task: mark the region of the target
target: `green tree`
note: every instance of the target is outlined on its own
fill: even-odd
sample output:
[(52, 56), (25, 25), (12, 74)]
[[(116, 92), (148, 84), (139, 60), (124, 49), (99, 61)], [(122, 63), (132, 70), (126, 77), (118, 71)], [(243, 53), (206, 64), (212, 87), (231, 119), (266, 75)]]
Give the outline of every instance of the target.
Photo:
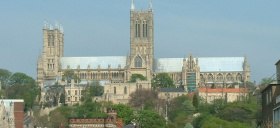
[(144, 109), (145, 110), (153, 110), (155, 106), (154, 102), (152, 100), (148, 100), (145, 102)]
[(272, 78), (264, 78), (260, 81), (259, 85), (260, 85), (264, 86), (269, 84), (274, 81), (276, 80)]
[(17, 72), (18, 73), (14, 73), (11, 77), (10, 80), (10, 84), (13, 85), (18, 84), (22, 85), (26, 84), (35, 83), (35, 80), (31, 77), (23, 73)]
[(160, 116), (157, 112), (148, 110), (139, 110), (135, 116), (134, 114), (134, 119), (143, 127), (160, 128), (168, 128), (168, 126), (167, 126), (165, 118), (161, 115)]
[(145, 77), (141, 74), (132, 74), (130, 81), (128, 81), (128, 83), (132, 83), (136, 82), (137, 79), (140, 79), (142, 81), (147, 80), (147, 77)]
[(184, 128), (195, 128), (190, 124), (192, 123), (187, 123)]
[(112, 105), (111, 108), (113, 108), (117, 109), (117, 117), (119, 118), (123, 118), (123, 122), (124, 124), (128, 124), (132, 122), (130, 121), (134, 119), (133, 118), (131, 115), (133, 115), (133, 113), (134, 109), (131, 107), (127, 105), (121, 104), (114, 104), (116, 105)]
[(245, 124), (237, 122), (230, 122), (223, 120), (219, 118), (213, 117), (210, 118), (204, 122), (201, 128), (220, 128), (218, 127), (227, 128), (249, 128), (251, 127), (247, 124)]
[(89, 86), (87, 86), (85, 90), (82, 90), (82, 94), (81, 101), (88, 102), (93, 100), (91, 99), (95, 96), (100, 96), (102, 95), (104, 91), (104, 87), (100, 85), (99, 81), (95, 81), (91, 82)]
[(81, 81), (81, 80), (76, 74), (75, 75), (73, 70), (72, 70), (68, 70), (62, 73), (64, 74), (62, 77), (63, 82), (66, 78), (67, 82), (67, 83), (71, 83), (71, 79), (74, 79), (74, 82), (77, 83), (77, 80), (79, 84)]
[(158, 87), (165, 88), (173, 88), (175, 87), (173, 79), (166, 73), (160, 73), (156, 75), (152, 80), (152, 88), (155, 89)]
[(181, 115), (179, 116), (174, 119), (174, 123), (176, 124), (177, 128), (184, 128), (184, 127), (188, 122), (187, 117), (183, 115)]
[(196, 93), (195, 92), (193, 99), (193, 101), (192, 102), (194, 107), (197, 108), (198, 108), (198, 97)]
[(191, 99), (190, 97), (186, 95), (183, 95), (172, 99), (169, 104), (168, 110), (169, 116), (168, 114), (169, 120), (174, 121), (175, 118), (181, 115), (186, 117), (190, 114), (192, 113), (194, 108), (192, 104)]
[(63, 93), (61, 93), (60, 99), (59, 103), (65, 104), (65, 94)]
[(25, 103), (25, 110), (32, 108), (33, 105), (37, 95), (38, 95), (38, 87), (34, 79), (31, 77), (23, 73), (15, 73), (11, 76), (10, 81), (11, 86), (7, 87), (6, 92), (7, 98), (12, 99), (24, 99)]
[(9, 83), (10, 78), (12, 74), (11, 72), (5, 69), (0, 69), (0, 80), (3, 87), (7, 86)]
[(155, 90), (145, 89), (139, 89), (134, 92), (132, 92), (129, 96), (131, 97), (128, 104), (132, 107), (135, 108), (142, 109), (140, 108), (144, 107), (145, 103), (148, 101), (156, 101), (158, 98), (158, 92), (154, 91)]

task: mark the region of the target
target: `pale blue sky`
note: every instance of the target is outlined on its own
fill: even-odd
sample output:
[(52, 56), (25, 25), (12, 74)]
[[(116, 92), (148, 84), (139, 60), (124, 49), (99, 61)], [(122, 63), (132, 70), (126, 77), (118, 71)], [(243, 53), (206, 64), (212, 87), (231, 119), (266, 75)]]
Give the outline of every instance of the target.
[[(251, 81), (255, 80), (258, 82), (264, 77), (270, 77), (275, 73), (276, 69), (274, 64), (279, 60), (280, 46), (280, 7), (279, 9), (280, 1), (264, 1), (242, 0), (226, 1), (222, 0), (210, 1), (203, 0), (199, 1), (191, 0), (193, 1), (183, 0), (178, 1), (164, 0), (153, 0), (154, 20), (154, 34), (155, 58), (180, 58), (191, 53), (200, 57), (238, 57), (247, 55), (248, 63), (251, 67)], [(72, 0), (53, 0), (43, 1), (31, 0), (19, 1), (0, 1), (0, 68), (8, 69), (13, 72), (22, 72), (36, 79), (36, 66), (39, 50), (42, 49), (42, 31), (44, 19), (48, 20), (54, 27), (55, 19), (64, 26), (65, 36), (65, 50), (64, 55), (68, 57), (73, 56), (125, 56), (129, 50), (129, 25), (131, 0), (86, 0), (82, 1)], [(146, 10), (149, 6), (149, 0), (135, 0), (135, 5), (137, 10), (141, 9)]]

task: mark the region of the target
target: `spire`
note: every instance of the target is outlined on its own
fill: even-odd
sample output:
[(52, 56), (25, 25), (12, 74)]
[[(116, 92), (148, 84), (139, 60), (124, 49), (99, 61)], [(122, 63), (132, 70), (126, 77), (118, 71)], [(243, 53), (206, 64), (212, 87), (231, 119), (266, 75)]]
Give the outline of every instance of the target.
[(152, 0), (150, 0), (150, 2), (149, 11), (153, 11), (152, 6)]
[(186, 57), (184, 53), (184, 57), (183, 61), (186, 61)]
[(131, 11), (134, 11), (135, 10), (134, 1), (132, 0), (131, 9)]

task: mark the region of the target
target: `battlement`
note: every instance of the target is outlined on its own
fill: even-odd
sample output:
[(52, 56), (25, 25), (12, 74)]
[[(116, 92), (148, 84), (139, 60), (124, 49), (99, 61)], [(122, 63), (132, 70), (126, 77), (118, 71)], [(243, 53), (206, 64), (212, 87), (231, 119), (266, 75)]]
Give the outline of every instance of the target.
[(112, 114), (113, 113), (117, 114), (117, 109), (113, 108), (108, 108), (107, 111), (108, 115), (110, 112)]

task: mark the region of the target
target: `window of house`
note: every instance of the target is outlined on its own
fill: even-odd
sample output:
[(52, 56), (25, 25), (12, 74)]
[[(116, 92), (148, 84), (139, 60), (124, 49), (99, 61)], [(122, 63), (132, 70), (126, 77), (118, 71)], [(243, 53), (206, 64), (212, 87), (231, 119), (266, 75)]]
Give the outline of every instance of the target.
[(137, 56), (135, 59), (135, 67), (142, 67), (142, 60), (140, 56)]
[(68, 97), (68, 101), (70, 101), (70, 97)]
[(71, 91), (69, 89), (68, 91), (68, 95), (71, 95)]
[(116, 94), (116, 87), (114, 87), (114, 94)]
[(77, 90), (75, 90), (75, 95), (77, 95)]
[(75, 101), (77, 101), (77, 97), (75, 97)]

